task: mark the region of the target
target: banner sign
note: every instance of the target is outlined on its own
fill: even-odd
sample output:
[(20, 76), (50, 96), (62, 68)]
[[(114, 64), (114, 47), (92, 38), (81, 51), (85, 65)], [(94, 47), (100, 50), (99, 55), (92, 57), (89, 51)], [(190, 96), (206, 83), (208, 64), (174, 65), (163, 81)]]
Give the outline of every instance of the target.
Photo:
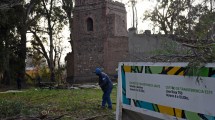
[(215, 64), (208, 64), (204, 67), (198, 68), (193, 68), (187, 67), (187, 63), (120, 63), (119, 68), (121, 75), (121, 84), (122, 94), (122, 103), (124, 108), (134, 111), (139, 112), (163, 119), (167, 119), (166, 116), (170, 116), (169, 119), (174, 119), (176, 118), (186, 120), (215, 120)]

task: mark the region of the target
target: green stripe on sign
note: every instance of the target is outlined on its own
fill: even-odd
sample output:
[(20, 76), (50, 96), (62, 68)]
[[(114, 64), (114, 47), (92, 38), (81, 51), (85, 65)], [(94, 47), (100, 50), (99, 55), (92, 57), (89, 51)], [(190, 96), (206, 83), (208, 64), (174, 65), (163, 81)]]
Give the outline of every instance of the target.
[(146, 71), (146, 73), (149, 73), (149, 69), (150, 70), (152, 74), (160, 74), (162, 72), (162, 68), (164, 67), (158, 66), (148, 66), (144, 68), (148, 69)]
[(185, 111), (185, 115), (187, 120), (202, 120), (198, 115), (198, 114), (193, 112)]

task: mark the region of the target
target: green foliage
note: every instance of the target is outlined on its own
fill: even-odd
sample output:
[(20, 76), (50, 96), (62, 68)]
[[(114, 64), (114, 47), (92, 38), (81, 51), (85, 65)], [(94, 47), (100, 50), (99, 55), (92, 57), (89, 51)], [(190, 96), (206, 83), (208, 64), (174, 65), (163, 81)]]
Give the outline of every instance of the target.
[(157, 4), (154, 10), (152, 11), (147, 11), (144, 15), (144, 20), (150, 19), (154, 24), (156, 28), (157, 27), (166, 34), (177, 34), (177, 35), (185, 37), (189, 39), (195, 37), (202, 39), (201, 38), (206, 35), (209, 29), (213, 23), (214, 21), (214, 14), (213, 12), (209, 10), (209, 6), (203, 5), (202, 1), (200, 1), (194, 4), (194, 1), (180, 0), (162, 0), (157, 3)]
[[(55, 68), (54, 64), (59, 58), (53, 58), (61, 56), (62, 52), (60, 53), (56, 48), (61, 46), (61, 44), (53, 44), (53, 41), (57, 41), (61, 38), (60, 34), (62, 31), (65, 24), (67, 24), (66, 15), (62, 8), (63, 4), (59, 1), (51, 0), (28, 0), (30, 1), (21, 0), (17, 1), (15, 5), (11, 5), (12, 0), (5, 0), (0, 2), (0, 4), (6, 4), (6, 9), (0, 9), (0, 37), (1, 35), (0, 42), (0, 75), (6, 71), (7, 74), (3, 77), (9, 79), (2, 82), (2, 83), (9, 82), (10, 78), (14, 79), (16, 72), (24, 72), (25, 68), (26, 48), (26, 32), (30, 29), (36, 32), (38, 36), (32, 41), (32, 45), (34, 49), (33, 52), (37, 51), (37, 53), (32, 53), (35, 55), (36, 63), (42, 59), (41, 56), (46, 59), (49, 66), (49, 68)], [(69, 4), (67, 5), (73, 4), (72, 0), (65, 2)], [(47, 46), (47, 45), (51, 45), (49, 51)], [(45, 35), (51, 36), (48, 39)], [(40, 23), (44, 23), (43, 25)], [(65, 9), (65, 4), (64, 7)], [(53, 71), (55, 70), (50, 70)]]
[(16, 31), (18, 27), (17, 27), (20, 22), (21, 18), (20, 20), (21, 17), (18, 17), (18, 15), (22, 15), (20, 12), (20, 6), (14, 6), (8, 9), (0, 9), (0, 18), (1, 16), (0, 23), (0, 37), (1, 35), (0, 42), (0, 65), (0, 73), (5, 73), (3, 77), (5, 78), (3, 82), (2, 80), (2, 83), (5, 84), (9, 85), (11, 82), (11, 77), (13, 81), (15, 75), (17, 71), (20, 67), (21, 66), (19, 60), (19, 55), (18, 51), (20, 51), (21, 47), (19, 47), (20, 42), (19, 37), (19, 36)]
[(200, 21), (196, 24), (195, 29), (195, 31), (197, 38), (201, 40), (202, 39), (212, 39), (208, 36), (211, 36), (209, 35), (213, 33), (211, 33), (213, 30), (212, 31), (213, 27), (213, 26), (215, 23), (214, 24), (215, 18), (215, 12), (211, 12), (207, 11), (207, 13), (202, 15), (199, 20)]
[(71, 31), (72, 33), (71, 28), (72, 30), (71, 25), (72, 27), (71, 23), (72, 25), (71, 21), (72, 23), (71, 19), (72, 21), (72, 16), (73, 6), (73, 4), (74, 6), (73, 1), (69, 0), (62, 0), (62, 8), (66, 13), (67, 18), (69, 22), (70, 33)]
[[(59, 67), (60, 66), (60, 62), (59, 62), (61, 59), (62, 53), (64, 46), (60, 43), (62, 43), (62, 38), (63, 38), (62, 34), (61, 34), (65, 24), (67, 24), (66, 15), (66, 14), (63, 10), (61, 5), (62, 5), (61, 1), (49, 0), (41, 0), (36, 7), (35, 12), (40, 15), (40, 17), (36, 24), (30, 28), (30, 30), (33, 34), (33, 38), (31, 42), (32, 45), (34, 50), (32, 51), (37, 51), (38, 56), (42, 56), (46, 61), (50, 72), (50, 77), (49, 77), (51, 81), (55, 81), (55, 68), (57, 68), (57, 63)], [(41, 22), (38, 21), (42, 21), (45, 25), (41, 25)]]
[(186, 0), (160, 0), (162, 1), (158, 2), (154, 10), (152, 11), (147, 11), (144, 16), (144, 20), (148, 19), (154, 22), (155, 27), (159, 27), (165, 34), (173, 34), (175, 31), (176, 27), (181, 26), (180, 24), (185, 23), (187, 23), (187, 21), (184, 16), (187, 16), (182, 14), (186, 13), (185, 12), (188, 6), (188, 2), (187, 4)]
[(42, 80), (45, 81), (49, 81), (50, 79), (50, 73), (49, 69), (45, 66), (43, 66), (39, 71), (39, 75), (40, 75)]

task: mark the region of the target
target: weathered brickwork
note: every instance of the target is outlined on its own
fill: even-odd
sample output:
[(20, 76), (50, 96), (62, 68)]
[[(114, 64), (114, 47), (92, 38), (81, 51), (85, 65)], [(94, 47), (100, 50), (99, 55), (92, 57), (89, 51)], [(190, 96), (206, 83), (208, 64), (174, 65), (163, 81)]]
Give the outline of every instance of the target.
[(115, 37), (111, 38), (112, 37), (108, 38), (106, 42), (105, 41), (104, 50), (105, 55), (104, 53), (105, 58), (104, 61), (105, 65), (104, 63), (105, 72), (109, 73), (110, 74), (116, 73), (116, 69), (118, 66), (118, 61), (123, 62), (128, 61), (128, 43), (127, 39), (129, 38), (125, 37)]
[[(125, 6), (118, 2), (114, 2), (111, 0), (76, 0), (73, 17), (73, 37), (74, 43), (73, 50), (74, 56), (73, 61), (71, 55), (68, 58), (67, 63), (67, 75), (68, 81), (72, 82), (79, 83), (83, 81), (95, 81), (96, 76), (93, 72), (96, 67), (102, 67), (109, 74), (116, 74), (115, 70), (117, 67), (118, 62), (123, 60), (126, 55), (128, 51), (128, 42), (126, 26), (126, 13)], [(74, 68), (74, 70), (68, 70)]]

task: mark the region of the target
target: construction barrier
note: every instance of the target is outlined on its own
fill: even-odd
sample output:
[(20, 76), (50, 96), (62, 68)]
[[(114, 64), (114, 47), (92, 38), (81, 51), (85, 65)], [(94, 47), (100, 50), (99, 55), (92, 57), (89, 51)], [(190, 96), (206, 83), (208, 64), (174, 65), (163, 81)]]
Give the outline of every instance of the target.
[(215, 63), (207, 64), (203, 67), (188, 67), (188, 63), (153, 63), (143, 62), (139, 63), (133, 62), (126, 62), (124, 63), (119, 63), (118, 72), (118, 85), (117, 108), (116, 119), (119, 120), (123, 119), (124, 120), (134, 119), (143, 120), (151, 119), (180, 120), (215, 120)]

